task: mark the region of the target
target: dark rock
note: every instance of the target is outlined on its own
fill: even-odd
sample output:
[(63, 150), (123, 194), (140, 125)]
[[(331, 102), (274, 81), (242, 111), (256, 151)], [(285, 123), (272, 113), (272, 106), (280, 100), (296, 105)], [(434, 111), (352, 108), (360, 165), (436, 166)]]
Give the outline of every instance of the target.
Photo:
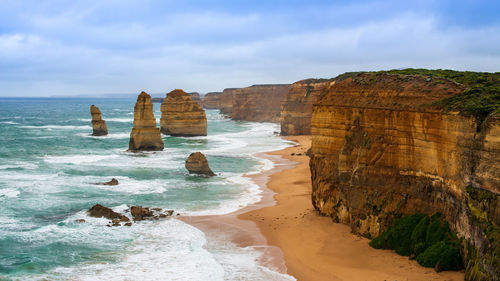
[(291, 153), (291, 156), (295, 156), (295, 153)]
[(126, 223), (125, 222), (124, 226), (132, 226), (132, 223), (130, 222)]
[(130, 210), (131, 214), (134, 217), (134, 221), (138, 221), (143, 220), (146, 218), (152, 217), (153, 215), (153, 211), (149, 210), (149, 208), (144, 208), (141, 206), (131, 206)]
[(200, 152), (197, 152), (190, 154), (185, 163), (185, 166), (187, 170), (191, 173), (200, 174), (208, 176), (214, 176), (216, 175), (210, 168), (207, 160), (205, 156)]
[(125, 221), (129, 219), (125, 216), (121, 214), (115, 212), (109, 208), (103, 206), (99, 204), (96, 204), (91, 208), (87, 211), (90, 216), (98, 218), (103, 217), (109, 219), (119, 219)]
[(84, 219), (77, 219), (76, 222), (80, 223), (84, 223), (87, 221)]
[(416, 255), (417, 254), (413, 253), (409, 255), (409, 260), (415, 260), (416, 259)]
[(118, 180), (114, 178), (113, 177), (110, 181), (101, 183), (95, 183), (98, 185), (107, 185), (114, 186), (119, 184)]

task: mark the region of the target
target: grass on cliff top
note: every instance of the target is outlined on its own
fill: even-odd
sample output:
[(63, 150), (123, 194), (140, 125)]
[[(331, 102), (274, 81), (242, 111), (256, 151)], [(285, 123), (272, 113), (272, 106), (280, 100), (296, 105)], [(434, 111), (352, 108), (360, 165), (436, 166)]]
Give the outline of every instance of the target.
[(384, 232), (370, 242), (370, 246), (377, 249), (393, 249), (400, 255), (407, 256), (414, 254), (418, 263), (425, 267), (434, 267), (439, 263), (441, 270), (457, 270), (462, 268), (462, 259), (460, 254), (458, 237), (450, 229), (447, 223), (438, 212), (430, 217), (426, 215), (420, 214), (410, 215), (400, 219), (396, 219), (390, 227)]
[(490, 116), (500, 114), (500, 72), (493, 73), (446, 70), (412, 69), (407, 69), (374, 72), (348, 72), (340, 75), (335, 78), (337, 80), (343, 80), (350, 77), (354, 78), (363, 73), (375, 73), (373, 74), (383, 73), (397, 75), (417, 75), (431, 78), (440, 78), (447, 79), (466, 86), (468, 88), (462, 93), (442, 100), (434, 104), (446, 110), (456, 110), (466, 115), (475, 117), (480, 125)]

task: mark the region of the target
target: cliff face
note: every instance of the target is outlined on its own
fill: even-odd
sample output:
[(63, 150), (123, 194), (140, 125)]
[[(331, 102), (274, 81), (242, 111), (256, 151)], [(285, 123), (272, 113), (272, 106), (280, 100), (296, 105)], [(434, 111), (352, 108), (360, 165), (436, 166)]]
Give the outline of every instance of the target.
[(191, 96), (191, 99), (200, 105), (201, 108), (202, 106), (202, 101), (199, 93), (197, 92), (189, 92), (191, 93), (187, 93)]
[(220, 104), (220, 110), (221, 114), (231, 115), (233, 107), (233, 98), (236, 93), (239, 89), (237, 88), (228, 88), (223, 90), (221, 97)]
[(321, 93), (323, 93), (329, 86), (334, 84), (336, 82), (329, 80), (309, 79), (296, 82), (291, 87), (283, 103), (281, 113), (281, 135), (307, 135), (311, 134), (311, 123), (312, 109), (313, 105), (316, 101)]
[(204, 95), (203, 100), (203, 107), (207, 108), (208, 109), (220, 109), (221, 107), (221, 102), (222, 92), (211, 92)]
[(161, 106), (162, 116), (160, 120), (161, 132), (165, 134), (177, 136), (207, 136), (207, 121), (205, 112), (198, 103), (192, 100), (191, 96), (182, 90), (178, 89), (167, 94)]
[(340, 81), (326, 89), (314, 106), (311, 120), (312, 142), (310, 166), (312, 177), (312, 199), (314, 207), (323, 215), (331, 216), (335, 221), (349, 224), (354, 232), (373, 237), (381, 233), (397, 215), (420, 213), (430, 214), (437, 212), (444, 214), (451, 227), (463, 238), (468, 280), (485, 280), (500, 273), (500, 258), (494, 258), (499, 250), (497, 233), (489, 233), (482, 219), (486, 215), (488, 223), (500, 225), (499, 175), (500, 155), (499, 117), (490, 118), (479, 132), (476, 119), (451, 112), (447, 113), (428, 105), (464, 91), (465, 86), (443, 79), (412, 76), (367, 73)]
[(94, 105), (91, 105), (90, 110), (90, 111), (92, 118), (92, 123), (93, 131), (92, 135), (95, 136), (103, 136), (108, 134), (106, 123), (101, 117), (101, 112), (99, 108)]
[(156, 126), (156, 120), (153, 113), (153, 105), (151, 101), (151, 97), (145, 92), (141, 92), (137, 99), (134, 110), (134, 117), (133, 128), (130, 136), (129, 149), (131, 151), (156, 151), (164, 149), (164, 144), (160, 134), (160, 130)]
[(279, 122), (282, 103), (290, 88), (289, 83), (284, 85), (256, 85), (235, 90), (233, 96), (232, 108), (230, 116), (232, 120), (241, 120), (263, 122)]

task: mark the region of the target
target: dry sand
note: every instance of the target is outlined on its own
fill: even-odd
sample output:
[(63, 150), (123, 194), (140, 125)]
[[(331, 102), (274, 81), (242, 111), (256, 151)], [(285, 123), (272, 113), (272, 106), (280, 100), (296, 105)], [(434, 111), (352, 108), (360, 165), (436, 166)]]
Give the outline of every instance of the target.
[[(294, 166), (272, 171), (266, 187), (277, 193), (274, 197), (277, 205), (257, 209), (238, 215), (238, 218), (253, 221), (258, 227), (267, 240), (267, 244), (279, 247), (283, 252), (288, 274), (292, 275), (299, 280), (434, 280), (464, 280), (464, 272), (445, 272), (437, 273), (432, 269), (419, 266), (416, 261), (411, 261), (389, 250), (378, 250), (371, 248), (368, 244), (369, 240), (352, 234), (348, 226), (335, 223), (329, 218), (319, 216), (311, 204), (311, 186), (309, 166), (309, 159), (305, 154), (311, 143), (310, 136), (289, 137), (289, 139), (298, 142), (297, 146), (270, 153), (268, 157), (276, 161), (276, 155), (297, 162)], [(258, 183), (262, 185), (262, 176), (256, 175), (251, 177)], [(303, 153), (292, 157), (291, 153)]]

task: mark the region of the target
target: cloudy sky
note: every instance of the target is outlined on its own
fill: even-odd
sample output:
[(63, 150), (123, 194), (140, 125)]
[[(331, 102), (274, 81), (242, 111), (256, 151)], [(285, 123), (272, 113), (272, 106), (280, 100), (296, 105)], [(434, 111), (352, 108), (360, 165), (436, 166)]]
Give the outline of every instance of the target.
[(165, 93), (175, 88), (202, 92), (219, 91), (227, 87), (241, 87), (262, 83), (289, 83), (306, 78), (328, 78), (347, 71), (376, 70), (412, 67), (437, 68), (496, 72), (500, 70), (500, 1), (465, 0), (373, 1), (297, 1), (293, 0), (269, 1), (204, 1), (174, 0), (154, 1), (104, 0), (42, 1), (0, 0), (0, 96), (36, 96), (107, 95), (119, 93), (137, 93), (143, 90), (153, 93)]

